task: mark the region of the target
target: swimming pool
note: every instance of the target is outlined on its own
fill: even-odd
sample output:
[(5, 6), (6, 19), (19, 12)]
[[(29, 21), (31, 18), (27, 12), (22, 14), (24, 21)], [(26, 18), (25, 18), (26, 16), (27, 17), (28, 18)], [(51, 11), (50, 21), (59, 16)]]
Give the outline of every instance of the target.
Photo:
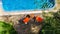
[(21, 10), (45, 10), (51, 8), (53, 8), (55, 4), (55, 0), (2, 0), (3, 9), (6, 11), (10, 11)]

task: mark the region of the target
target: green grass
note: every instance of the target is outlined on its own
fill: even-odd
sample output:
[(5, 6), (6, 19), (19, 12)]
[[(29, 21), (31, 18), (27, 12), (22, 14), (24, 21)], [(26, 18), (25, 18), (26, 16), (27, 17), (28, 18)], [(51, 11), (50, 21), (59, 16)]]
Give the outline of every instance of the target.
[(12, 25), (9, 24), (5, 22), (0, 21), (0, 34), (17, 34)]
[[(45, 34), (60, 34), (60, 11), (59, 11), (55, 13), (51, 13), (51, 12), (47, 14), (47, 17), (45, 12), (44, 14), (43, 12), (43, 17), (45, 18), (44, 21), (44, 25), (42, 29), (42, 33)], [(52, 16), (48, 16), (48, 14), (54, 15)]]

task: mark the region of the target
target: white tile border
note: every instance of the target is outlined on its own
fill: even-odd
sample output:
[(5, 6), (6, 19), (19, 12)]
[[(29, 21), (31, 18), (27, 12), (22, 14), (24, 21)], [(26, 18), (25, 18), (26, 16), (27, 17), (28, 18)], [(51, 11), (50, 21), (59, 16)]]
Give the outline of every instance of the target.
[[(2, 12), (0, 15), (0, 16), (7, 15), (15, 15), (24, 14), (28, 14), (35, 13), (33, 14), (38, 13), (42, 13), (43, 11), (31, 11), (29, 12), (13, 12), (9, 13), (7, 12), (3, 14)], [(44, 12), (49, 13), (47, 12), (51, 12), (51, 11), (46, 10), (45, 12), (44, 10)], [(53, 10), (52, 12), (58, 12), (57, 11), (57, 10)]]

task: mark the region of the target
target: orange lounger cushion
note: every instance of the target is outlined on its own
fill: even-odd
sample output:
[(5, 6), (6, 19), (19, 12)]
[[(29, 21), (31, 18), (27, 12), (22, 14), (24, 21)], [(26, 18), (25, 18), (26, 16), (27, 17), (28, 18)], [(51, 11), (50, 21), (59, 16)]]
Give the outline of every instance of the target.
[(30, 18), (27, 17), (22, 21), (26, 24), (28, 21), (29, 23)]
[(43, 19), (40, 17), (36, 17), (36, 19), (38, 22), (42, 22)]

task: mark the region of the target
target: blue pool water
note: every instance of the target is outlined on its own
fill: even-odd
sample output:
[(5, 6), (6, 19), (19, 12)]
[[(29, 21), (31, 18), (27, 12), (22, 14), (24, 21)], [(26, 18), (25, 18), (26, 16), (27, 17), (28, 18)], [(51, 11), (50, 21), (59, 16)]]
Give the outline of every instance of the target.
[(9, 11), (20, 10), (43, 10), (48, 9), (54, 7), (55, 3), (55, 0), (2, 0), (3, 5), (2, 3), (3, 7), (3, 8), (5, 11)]

